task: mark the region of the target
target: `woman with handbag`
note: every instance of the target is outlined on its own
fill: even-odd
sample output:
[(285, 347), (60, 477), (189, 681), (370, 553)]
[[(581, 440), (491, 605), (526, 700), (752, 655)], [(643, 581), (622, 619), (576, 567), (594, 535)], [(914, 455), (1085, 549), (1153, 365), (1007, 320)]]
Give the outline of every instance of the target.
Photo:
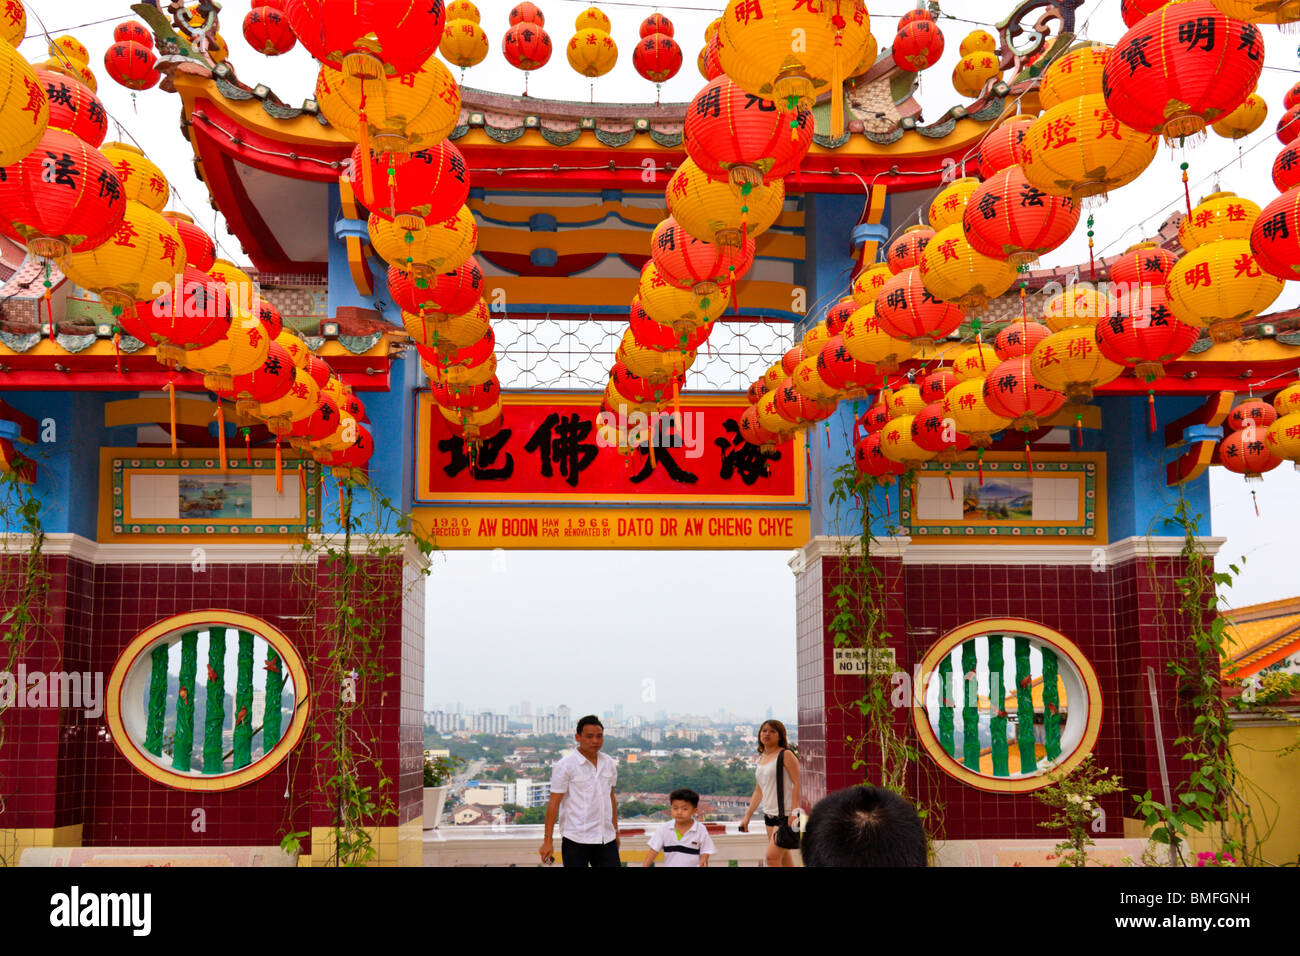
[(781, 721), (767, 720), (760, 726), (758, 737), (759, 760), (756, 769), (756, 787), (745, 815), (739, 827), (740, 832), (748, 832), (748, 823), (757, 808), (761, 806), (769, 838), (765, 861), (768, 867), (794, 867), (791, 850), (799, 847), (799, 835), (793, 828), (798, 825), (800, 792), (798, 763), (788, 744), (786, 730)]

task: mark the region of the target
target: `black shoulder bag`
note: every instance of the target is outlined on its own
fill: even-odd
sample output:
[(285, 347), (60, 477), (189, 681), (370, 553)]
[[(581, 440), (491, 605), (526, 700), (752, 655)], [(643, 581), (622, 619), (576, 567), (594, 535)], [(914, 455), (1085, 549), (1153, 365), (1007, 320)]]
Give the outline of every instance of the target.
[(776, 781), (778, 800), (778, 816), (780, 820), (775, 835), (775, 844), (782, 849), (800, 849), (800, 836), (789, 824), (784, 805), (784, 773), (783, 762), (785, 750), (779, 751), (776, 772)]

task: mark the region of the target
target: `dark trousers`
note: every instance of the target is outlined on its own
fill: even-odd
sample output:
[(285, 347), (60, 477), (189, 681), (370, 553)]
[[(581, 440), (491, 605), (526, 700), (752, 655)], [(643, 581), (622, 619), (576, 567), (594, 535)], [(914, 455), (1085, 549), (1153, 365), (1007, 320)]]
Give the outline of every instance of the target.
[(567, 838), (562, 838), (561, 852), (563, 867), (621, 867), (617, 840), (604, 844), (585, 844), (572, 841)]

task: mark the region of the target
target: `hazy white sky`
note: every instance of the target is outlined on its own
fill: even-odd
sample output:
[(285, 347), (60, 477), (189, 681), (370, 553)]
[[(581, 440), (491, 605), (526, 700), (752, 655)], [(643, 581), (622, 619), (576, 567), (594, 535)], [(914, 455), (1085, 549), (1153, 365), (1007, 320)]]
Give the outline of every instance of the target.
[[(521, 700), (568, 704), (576, 711), (640, 706), (645, 680), (654, 680), (653, 710), (761, 712), (771, 704), (779, 716), (794, 721), (794, 588), (785, 553), (534, 553), (499, 555), (454, 553), (440, 560), (430, 587), (427, 699), (504, 708)], [(1165, 148), (1143, 175), (1095, 211), (1097, 252), (1111, 254), (1150, 234), (1183, 201), (1178, 162), (1189, 161), (1193, 200), (1219, 186), (1266, 204), (1276, 195), (1268, 172), (1280, 145), (1273, 134), (1284, 93), (1300, 78), (1294, 37), (1265, 26), (1266, 68), (1259, 86), (1271, 109), (1263, 128), (1237, 144), (1214, 137), (1179, 154)], [(224, 257), (246, 263), (192, 170), (192, 151), (178, 130), (179, 100), (156, 89), (135, 95), (113, 83), (101, 66), (115, 22), (133, 17), (128, 0), (27, 0), (29, 37), (19, 49), (32, 60), (44, 59), (41, 23), (55, 36), (74, 26), (111, 18), (106, 22), (72, 31), (91, 51), (102, 100), (125, 132), (109, 138), (136, 139), (172, 180), (175, 209), (189, 212), (216, 236)], [(1259, 518), (1244, 481), (1215, 468), (1212, 483), (1214, 531), (1228, 536), (1223, 557), (1248, 556), (1244, 574), (1231, 597), (1236, 606), (1286, 596), (1297, 591), (1289, 550), (1300, 537), (1300, 477), (1286, 464), (1257, 486)], [(704, 82), (694, 67), (706, 24), (722, 11), (723, 3), (656, 4), (598, 4), (610, 18), (621, 55), (616, 69), (594, 83), (596, 100), (653, 102), (656, 88), (633, 71), (630, 54), (640, 20), (656, 9), (672, 18), (685, 57), (682, 71), (662, 89), (664, 102), (689, 100)], [(317, 68), (301, 46), (281, 58), (266, 58), (248, 48), (240, 28), (248, 0), (226, 0), (223, 32), (241, 80), (268, 85), (288, 103), (299, 103), (312, 94)], [(541, 1), (556, 53), (529, 83), (533, 96), (585, 100), (591, 95), (589, 82), (572, 71), (562, 51), (585, 0)], [(522, 74), (507, 65), (499, 50), (512, 0), (478, 2), (491, 47), (488, 58), (465, 75), (466, 85), (507, 93), (522, 93)], [(923, 74), (920, 99), (930, 119), (964, 100), (953, 91), (950, 78), (962, 37), (978, 24), (945, 20), (946, 51), (940, 64)], [(1090, 0), (1078, 13), (1083, 34), (1093, 40), (1114, 42), (1125, 32), (1116, 1)], [(1001, 19), (1016, 5), (1012, 0), (951, 0), (945, 6), (961, 17), (987, 25)], [(873, 30), (882, 49), (890, 45), (897, 18), (914, 5), (906, 0), (872, 3)], [(1047, 263), (1087, 262), (1087, 245), (1082, 227)], [(1300, 296), (1292, 282), (1273, 308), (1295, 308)]]

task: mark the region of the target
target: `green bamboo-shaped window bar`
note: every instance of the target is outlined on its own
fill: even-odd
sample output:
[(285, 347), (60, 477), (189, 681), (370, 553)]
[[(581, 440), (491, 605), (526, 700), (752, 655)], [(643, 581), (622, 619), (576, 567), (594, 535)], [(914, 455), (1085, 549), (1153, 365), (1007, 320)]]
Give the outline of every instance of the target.
[(163, 734), (165, 725), (168, 678), (168, 659), (169, 645), (162, 643), (151, 652), (151, 672), (148, 696), (146, 738), (144, 744), (145, 750), (156, 757), (162, 757)]
[(946, 753), (955, 757), (955, 749), (953, 719), (954, 694), (953, 687), (953, 673), (951, 655), (944, 655), (938, 668), (940, 705), (938, 725), (940, 743)]
[(234, 707), (235, 717), (233, 734), (234, 758), (233, 767), (237, 770), (251, 764), (251, 744), (253, 732), (252, 719), (254, 638), (252, 634), (241, 630), (238, 634), (237, 679)]
[(980, 768), (979, 713), (977, 694), (973, 693), (971, 677), (975, 674), (977, 666), (976, 641), (970, 640), (962, 643), (962, 673), (961, 692), (963, 696), (962, 716), (963, 724), (963, 763), (967, 768), (978, 772)]
[(989, 694), (991, 746), (991, 769), (994, 776), (1005, 777), (1009, 775), (1009, 763), (1007, 733), (1006, 690), (1004, 686), (1004, 668), (1005, 664), (1003, 639), (1002, 635), (989, 635), (988, 640)]
[(197, 666), (197, 648), (198, 632), (186, 632), (182, 637), (176, 724), (173, 749), (173, 768), (187, 773), (191, 770), (194, 726), (195, 682)]
[(274, 647), (268, 645), (265, 667), (266, 673), (266, 689), (263, 730), (263, 751), (268, 754), (279, 741), (282, 735), (281, 720), (282, 692), (285, 681), (284, 666)]
[(1034, 732), (1034, 710), (1032, 696), (1032, 687), (1033, 679), (1030, 664), (1030, 647), (1027, 637), (1017, 636), (1015, 640), (1016, 681), (1017, 697), (1017, 743), (1019, 755), (1020, 771), (1023, 775), (1033, 773), (1037, 768), (1036, 742)]
[(209, 645), (205, 707), (203, 756), (203, 773), (208, 774), (220, 773), (224, 770), (223, 747), (223, 734), (225, 719), (225, 700), (224, 667), (226, 651), (226, 629), (214, 628), (209, 633)]
[(1061, 721), (1058, 685), (1058, 660), (1056, 652), (1044, 646), (1041, 651), (1043, 662), (1043, 697), (1046, 756), (1054, 762), (1061, 757)]

